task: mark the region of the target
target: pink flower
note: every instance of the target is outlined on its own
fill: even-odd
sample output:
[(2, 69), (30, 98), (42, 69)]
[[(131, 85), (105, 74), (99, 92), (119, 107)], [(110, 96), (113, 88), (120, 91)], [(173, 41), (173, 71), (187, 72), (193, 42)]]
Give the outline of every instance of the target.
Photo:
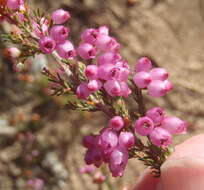
[(97, 80), (90, 80), (87, 85), (87, 87), (91, 92), (95, 92), (101, 89), (102, 87), (103, 86), (101, 81)]
[(154, 128), (154, 124), (152, 120), (148, 117), (144, 116), (146, 117), (142, 117), (140, 118), (136, 121), (134, 126), (135, 132), (142, 136), (146, 136), (150, 134), (153, 130)]
[(164, 118), (165, 114), (163, 109), (159, 107), (155, 107), (147, 111), (146, 116), (150, 118), (154, 123), (156, 125), (160, 125)]
[(165, 81), (158, 80), (154, 80), (148, 85), (147, 90), (148, 88), (148, 94), (154, 97), (158, 97), (163, 96), (169, 91), (169, 89), (166, 84)]
[(120, 82), (121, 92), (121, 96), (126, 97), (127, 98), (132, 92), (127, 83), (125, 82)]
[(141, 57), (143, 58), (140, 58), (137, 62), (135, 66), (135, 71), (138, 72), (144, 71), (147, 72), (152, 68), (152, 65), (151, 60), (146, 57)]
[(106, 153), (108, 153), (112, 152), (113, 149), (117, 146), (118, 142), (118, 138), (117, 134), (113, 129), (107, 128), (107, 129), (103, 131), (100, 135), (98, 139), (98, 145), (101, 149), (103, 151)]
[(98, 57), (97, 61), (98, 65), (110, 64), (114, 64), (115, 63), (121, 59), (121, 55), (118, 53), (113, 52), (109, 51), (107, 52), (106, 52), (100, 56)]
[(107, 80), (114, 80), (112, 79), (119, 81), (126, 81), (128, 78), (130, 72), (129, 69), (120, 65), (114, 64), (116, 65), (110, 64), (105, 64), (100, 66), (99, 65), (98, 72), (98, 76), (100, 79)]
[(109, 28), (106, 26), (100, 26), (98, 29), (98, 31), (100, 34), (109, 35)]
[(150, 84), (151, 80), (150, 74), (148, 72), (142, 71), (137, 73), (136, 73), (133, 78), (133, 80), (135, 84), (138, 88), (145, 88)]
[(131, 89), (128, 86), (126, 82), (120, 82), (116, 80), (109, 80), (104, 83), (104, 88), (109, 95), (113, 97), (118, 96), (128, 97), (131, 93)]
[(95, 45), (96, 39), (99, 33), (98, 30), (92, 28), (88, 28), (90, 29), (86, 29), (83, 33), (82, 31), (81, 37), (81, 40), (86, 43), (91, 43), (89, 44)]
[(98, 78), (105, 80), (109, 80), (113, 78), (112, 74), (113, 75), (114, 75), (113, 71), (115, 67), (113, 64), (105, 64), (98, 67)]
[(124, 122), (122, 118), (123, 117), (117, 116), (115, 116), (112, 118), (111, 119), (109, 122), (108, 126), (113, 129), (117, 131), (119, 131), (123, 128), (124, 124)]
[(44, 37), (40, 39), (39, 44), (40, 49), (43, 53), (48, 54), (52, 53), (55, 49), (56, 45), (56, 43), (52, 38), (48, 37)]
[(173, 85), (169, 80), (165, 80), (164, 82), (166, 87), (167, 92), (171, 91), (173, 89)]
[(89, 165), (93, 164), (97, 167), (98, 167), (102, 164), (103, 158), (102, 152), (97, 148), (93, 148), (89, 149), (86, 151), (85, 158), (84, 158), (87, 165)]
[(171, 117), (167, 116), (167, 118), (166, 116), (162, 122), (162, 126), (161, 124), (162, 128), (164, 128), (165, 129), (172, 134), (185, 134), (187, 130), (187, 123), (179, 118), (177, 117)]
[(98, 66), (96, 65), (88, 65), (85, 70), (85, 74), (88, 79), (97, 79), (98, 77)]
[(119, 140), (117, 141), (119, 141), (119, 145), (125, 147), (127, 149), (131, 148), (135, 143), (135, 139), (134, 135), (130, 132), (121, 132), (119, 136)]
[(96, 40), (95, 44), (97, 48), (103, 51), (111, 50), (110, 49), (110, 45), (112, 38), (109, 36), (103, 34), (99, 34), (96, 39)]
[(96, 136), (94, 135), (88, 135), (83, 138), (83, 142), (82, 142), (84, 147), (88, 148), (92, 148), (95, 147), (96, 140)]
[(68, 28), (64, 26), (60, 25), (58, 26), (53, 26), (50, 31), (50, 35), (55, 41), (59, 43), (60, 42), (64, 42), (67, 38), (69, 34), (69, 28)]
[[(127, 81), (130, 73), (130, 70), (128, 66), (127, 68), (127, 65), (122, 61), (120, 61), (115, 64), (115, 68), (113, 71), (112, 70), (112, 75), (116, 80), (121, 81)], [(115, 69), (115, 73), (116, 72), (114, 77), (114, 71)]]
[(88, 43), (82, 43), (82, 45), (81, 43), (77, 49), (77, 51), (80, 57), (86, 60), (88, 59), (92, 59), (95, 58), (96, 54), (97, 54), (97, 50), (92, 45)]
[(76, 52), (73, 45), (70, 41), (66, 40), (64, 43), (60, 44), (57, 45), (56, 50), (60, 57), (67, 59), (72, 59), (76, 56)]
[(121, 87), (119, 82), (115, 80), (107, 80), (109, 81), (105, 82), (104, 87), (106, 91), (109, 95), (113, 97), (117, 96), (121, 96), (121, 91), (122, 93)]
[(127, 150), (123, 147), (117, 146), (119, 147), (116, 147), (113, 151), (110, 156), (109, 167), (109, 168), (111, 172), (113, 177), (122, 176), (126, 167), (128, 160), (128, 154)]
[(169, 75), (167, 71), (163, 68), (155, 68), (150, 71), (150, 75), (153, 81), (154, 80), (162, 80), (163, 81), (167, 79)]
[(55, 24), (62, 24), (68, 20), (71, 16), (70, 16), (69, 12), (62, 9), (59, 9), (53, 12), (51, 17)]
[(158, 127), (156, 127), (152, 132), (150, 135), (150, 139), (153, 144), (157, 146), (166, 147), (171, 144), (172, 144), (172, 135), (166, 130), (162, 128)]
[(110, 43), (108, 45), (108, 50), (111, 51), (118, 52), (120, 48), (120, 44), (116, 41), (116, 39), (112, 37)]
[(7, 6), (9, 9), (16, 10), (20, 8), (21, 6), (22, 4), (23, 6), (24, 2), (23, 0), (7, 0)]
[(91, 93), (87, 86), (87, 83), (81, 83), (77, 88), (76, 94), (79, 99), (87, 99), (88, 97)]

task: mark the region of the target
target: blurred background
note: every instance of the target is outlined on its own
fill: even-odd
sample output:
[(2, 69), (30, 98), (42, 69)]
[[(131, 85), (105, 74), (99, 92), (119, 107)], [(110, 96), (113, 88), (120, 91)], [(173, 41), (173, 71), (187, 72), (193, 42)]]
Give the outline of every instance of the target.
[[(0, 44), (1, 49), (0, 54), (0, 190), (109, 190), (129, 190), (136, 182), (138, 177), (145, 167), (139, 161), (131, 160), (123, 178), (112, 178), (105, 168), (95, 170), (92, 175), (81, 174), (84, 165), (83, 158), (85, 150), (81, 145), (83, 136), (100, 129), (107, 121), (102, 113), (78, 113), (67, 110), (63, 107), (67, 100), (63, 97), (50, 97), (46, 79), (40, 73), (41, 66), (53, 61), (43, 56), (30, 60), (31, 71), (25, 71), (21, 73), (14, 72), (11, 60), (6, 57), (3, 50), (5, 46)], [(170, 79), (174, 85), (174, 90), (166, 96), (158, 99), (146, 97), (147, 108), (158, 105), (165, 108), (168, 114), (177, 116), (189, 122), (189, 134), (175, 137), (174, 144), (179, 143), (193, 135), (204, 132), (204, 10), (204, 0), (93, 0), (29, 0), (33, 7), (50, 12), (60, 7), (71, 12), (72, 18), (67, 24), (71, 29), (71, 35), (74, 42), (78, 44), (80, 31), (88, 27), (96, 27), (100, 25), (106, 25), (110, 27), (111, 34), (116, 37), (122, 45), (122, 55), (132, 66), (140, 56), (148, 56), (158, 65), (167, 69), (170, 73)], [(3, 23), (0, 30), (1, 33), (6, 30), (7, 25)]]

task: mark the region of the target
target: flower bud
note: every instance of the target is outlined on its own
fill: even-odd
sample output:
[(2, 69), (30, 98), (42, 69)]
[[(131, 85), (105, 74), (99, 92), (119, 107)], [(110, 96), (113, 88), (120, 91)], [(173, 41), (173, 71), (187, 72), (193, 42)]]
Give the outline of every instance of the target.
[(90, 148), (92, 149), (88, 149), (85, 155), (85, 162), (87, 165), (96, 164), (94, 163), (99, 163), (102, 159), (102, 153), (99, 149), (95, 148)]
[(110, 80), (114, 77), (111, 75), (115, 74), (113, 72), (113, 69), (116, 67), (112, 64), (105, 64), (98, 67), (98, 78), (102, 79), (103, 80)]
[(113, 79), (121, 82), (122, 81), (126, 81), (128, 78), (130, 72), (128, 68), (120, 66), (121, 65), (105, 64), (100, 66), (99, 65), (98, 72), (98, 77), (101, 79), (105, 80), (109, 80)]
[(76, 56), (76, 52), (73, 45), (70, 41), (66, 40), (64, 43), (60, 44), (57, 45), (56, 50), (60, 57), (67, 59), (72, 59)]
[(106, 51), (110, 49), (109, 45), (110, 45), (112, 39), (110, 38), (112, 37), (103, 34), (99, 34), (96, 39), (96, 40), (95, 44), (97, 48), (103, 51)]
[(87, 59), (91, 59), (95, 58), (96, 54), (97, 54), (97, 50), (92, 45), (88, 43), (84, 43), (80, 44), (77, 50), (78, 53), (80, 57), (87, 60)]
[(155, 68), (150, 71), (150, 75), (153, 81), (154, 80), (162, 80), (163, 81), (167, 79), (169, 75), (167, 71), (163, 68)]
[(67, 38), (69, 34), (69, 28), (68, 28), (64, 26), (61, 25), (57, 26), (53, 26), (50, 31), (50, 35), (57, 43), (62, 42), (64, 42)]
[(154, 97), (158, 97), (163, 96), (168, 92), (168, 88), (165, 82), (160, 80), (154, 80), (148, 85), (147, 90), (148, 88), (148, 94)]
[(157, 146), (163, 147), (167, 147), (168, 145), (172, 144), (172, 135), (166, 130), (162, 128), (158, 127), (156, 127), (152, 132), (150, 135), (150, 139), (153, 144)]
[(64, 11), (63, 9), (59, 9), (53, 12), (51, 17), (55, 24), (63, 24), (65, 22), (71, 17), (68, 11)]
[(115, 65), (117, 66), (111, 71), (112, 73), (111, 72), (112, 77), (119, 81), (127, 81), (129, 76), (130, 72), (129, 68), (125, 67), (119, 63), (121, 63), (122, 62), (117, 62)]
[(128, 154), (127, 150), (123, 147), (117, 146), (119, 147), (116, 147), (113, 151), (110, 156), (109, 168), (111, 172), (113, 177), (122, 176), (126, 167), (128, 160)]
[(146, 116), (150, 118), (154, 123), (156, 125), (160, 125), (164, 118), (165, 114), (163, 109), (159, 107), (155, 107), (147, 111)]
[(127, 98), (132, 92), (127, 83), (125, 82), (120, 82), (121, 92), (121, 96), (126, 97)]
[(100, 26), (98, 29), (98, 31), (100, 34), (109, 35), (109, 28), (106, 26)]
[(79, 99), (87, 99), (87, 98), (91, 93), (87, 86), (87, 83), (81, 83), (77, 88), (76, 94)]
[(96, 140), (96, 136), (92, 135), (88, 135), (84, 137), (82, 142), (84, 147), (89, 148), (91, 148), (95, 147)]
[(95, 45), (96, 39), (99, 33), (98, 34), (98, 30), (91, 28), (84, 30), (84, 32), (82, 32), (81, 36), (81, 40), (86, 43), (91, 43), (89, 44)]
[(98, 65), (111, 64), (113, 64), (121, 59), (121, 55), (118, 53), (108, 51), (108, 52), (105, 53), (99, 56), (97, 60)]
[(85, 70), (85, 74), (88, 79), (97, 79), (98, 77), (98, 67), (95, 65), (88, 65)]
[(121, 130), (123, 128), (124, 124), (123, 118), (119, 116), (114, 116), (109, 122), (108, 126), (113, 129), (117, 131)]
[(150, 74), (147, 72), (142, 71), (140, 72), (139, 72), (134, 75), (133, 80), (135, 84), (138, 88), (145, 88), (150, 84), (151, 80)]
[(107, 129), (105, 129), (100, 135), (98, 139), (98, 145), (103, 151), (108, 152), (112, 152), (113, 149), (117, 146), (118, 142), (118, 138), (117, 133), (113, 130), (109, 128)]
[(152, 68), (152, 65), (151, 60), (146, 57), (143, 57), (138, 60), (136, 65), (135, 66), (135, 71), (138, 72), (144, 71), (147, 72)]
[(48, 37), (44, 37), (40, 39), (39, 44), (40, 49), (43, 53), (48, 54), (52, 53), (55, 49), (56, 45), (56, 43), (52, 38)]
[(95, 92), (101, 89), (102, 88), (102, 84), (101, 81), (97, 80), (92, 80), (88, 82), (87, 87), (91, 92)]
[(130, 132), (121, 132), (119, 136), (119, 140), (117, 141), (119, 141), (119, 145), (125, 147), (127, 149), (131, 148), (135, 143), (135, 139), (134, 135)]
[(173, 84), (168, 80), (166, 80), (164, 81), (167, 92), (171, 91), (173, 88)]
[(146, 117), (142, 117), (140, 118), (136, 121), (134, 126), (135, 132), (142, 136), (146, 136), (150, 134), (153, 130), (154, 128), (154, 124), (152, 120), (148, 117), (144, 116)]
[(113, 97), (117, 96), (121, 96), (121, 91), (122, 93), (121, 87), (119, 82), (115, 80), (109, 80), (105, 82), (104, 87), (106, 91), (109, 95)]
[(118, 52), (120, 48), (120, 44), (116, 41), (116, 39), (112, 37), (111, 40), (108, 45), (107, 50), (111, 51)]
[(187, 123), (184, 121), (177, 117), (171, 117), (167, 116), (167, 118), (166, 116), (162, 122), (162, 128), (166, 129), (166, 130), (172, 134), (185, 134), (187, 129)]

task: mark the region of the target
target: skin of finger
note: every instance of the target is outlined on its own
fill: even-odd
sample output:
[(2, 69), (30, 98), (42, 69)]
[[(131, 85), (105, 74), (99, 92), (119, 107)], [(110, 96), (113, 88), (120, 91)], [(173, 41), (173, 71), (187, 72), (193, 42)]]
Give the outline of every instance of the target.
[[(199, 168), (195, 168), (195, 164), (189, 163), (188, 162), (188, 157), (191, 161), (193, 157), (194, 158), (196, 157), (200, 158), (197, 161), (199, 162), (198, 167), (202, 162), (202, 156), (204, 159), (204, 134), (200, 135), (198, 135), (191, 138), (187, 140), (181, 144), (176, 146), (175, 151), (169, 158), (165, 164), (164, 163), (161, 169), (162, 171), (161, 179), (155, 178), (151, 175), (151, 170), (147, 169), (138, 180), (137, 184), (134, 189), (135, 190), (147, 190), (145, 189), (152, 190), (160, 190), (166, 188), (167, 185), (169, 189), (169, 184), (165, 182), (170, 180), (168, 179), (172, 177), (171, 175), (173, 175), (177, 176), (175, 183), (177, 182), (178, 184), (178, 179), (177, 170), (175, 166), (172, 167), (172, 163), (178, 164), (182, 164), (187, 158), (187, 160), (183, 166), (183, 170), (181, 171), (185, 172), (185, 168), (190, 168), (186, 166), (190, 164), (190, 165), (193, 169), (188, 170), (187, 172), (191, 174), (190, 176), (186, 176), (185, 179), (186, 181), (186, 177), (188, 177), (192, 178), (193, 175), (194, 177), (194, 171)], [(199, 174), (203, 175), (202, 170), (203, 172), (202, 168)], [(174, 168), (173, 171), (169, 169)], [(171, 185), (173, 181), (172, 180), (170, 185)], [(178, 160), (178, 162), (175, 161)]]
[(146, 169), (142, 175), (141, 175), (137, 181), (137, 184), (135, 188), (133, 189), (136, 190), (155, 190), (158, 185), (160, 179), (158, 178), (156, 178), (152, 176), (151, 171), (150, 169)]
[(160, 183), (162, 187), (162, 190), (203, 190), (204, 188), (204, 160), (203, 158), (189, 157), (182, 157), (184, 158), (180, 158), (172, 160), (167, 161), (162, 167), (161, 172), (162, 172), (161, 179)]
[(201, 135), (195, 136), (191, 138), (183, 143), (177, 146), (176, 149), (175, 153), (170, 156), (168, 160), (162, 165), (161, 170), (162, 173), (161, 178), (160, 184), (161, 184), (163, 190), (173, 190), (171, 189), (178, 190), (203, 190), (204, 188), (204, 136), (203, 134)]

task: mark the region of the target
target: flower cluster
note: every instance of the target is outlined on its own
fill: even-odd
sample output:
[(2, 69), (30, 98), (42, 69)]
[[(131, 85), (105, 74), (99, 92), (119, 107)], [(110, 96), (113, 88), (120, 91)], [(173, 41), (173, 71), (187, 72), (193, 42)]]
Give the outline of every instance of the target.
[[(29, 15), (24, 11), (20, 17), (9, 17), (9, 19), (14, 19), (14, 22), (21, 32), (17, 35), (12, 34), (3, 36), (9, 41), (23, 47), (19, 51), (14, 48), (7, 49), (7, 53), (13, 58), (19, 58), (25, 64), (26, 59), (37, 54), (49, 54), (55, 58), (58, 64), (59, 68), (53, 71), (48, 68), (43, 68), (43, 73), (49, 80), (54, 91), (53, 95), (72, 95), (67, 104), (67, 109), (86, 111), (101, 111), (107, 115), (109, 119), (108, 124), (97, 134), (92, 134), (85, 137), (82, 144), (87, 148), (85, 156), (85, 160), (88, 165), (94, 164), (97, 168), (103, 163), (107, 163), (113, 176), (122, 176), (127, 165), (128, 159), (136, 157), (145, 162), (145, 164), (156, 170), (157, 174), (160, 175), (160, 167), (170, 152), (168, 147), (172, 142), (172, 135), (177, 134), (185, 134), (187, 126), (185, 122), (178, 118), (166, 116), (162, 108), (156, 107), (146, 111), (143, 99), (143, 92), (147, 90), (148, 94), (154, 97), (158, 97), (166, 95), (173, 87), (172, 83), (168, 80), (169, 74), (165, 69), (158, 67), (153, 67), (151, 60), (146, 57), (140, 58), (135, 66), (135, 71), (131, 72), (130, 66), (122, 57), (120, 53), (120, 45), (115, 38), (109, 35), (109, 28), (106, 26), (102, 26), (96, 29), (92, 28), (87, 29), (80, 34), (80, 44), (75, 48), (71, 41), (68, 40), (70, 29), (62, 25), (70, 19), (70, 13), (62, 9), (59, 9), (53, 12), (51, 16), (45, 17), (45, 14), (35, 13)], [(7, 7), (11, 10), (8, 15), (16, 13), (23, 5), (23, 0), (7, 0)], [(137, 109), (132, 112), (125, 100), (130, 97), (134, 99), (137, 105)], [(147, 136), (146, 141), (141, 140), (139, 136)], [(156, 158), (154, 154), (158, 155)]]
[(135, 123), (134, 126), (135, 132), (142, 136), (148, 136), (153, 144), (157, 146), (166, 147), (172, 143), (172, 135), (177, 134), (185, 134), (186, 132), (187, 127), (187, 123), (177, 117), (174, 117), (166, 116), (165, 113), (162, 108), (158, 107), (155, 107), (147, 111), (146, 115), (144, 117), (140, 117)]
[(98, 168), (103, 162), (108, 163), (110, 171), (114, 177), (118, 176), (122, 176), (128, 161), (129, 157), (129, 153), (128, 153), (135, 144), (137, 140), (136, 135), (146, 136), (149, 137), (152, 143), (157, 146), (165, 148), (172, 143), (172, 134), (185, 134), (187, 126), (187, 123), (176, 117), (172, 117), (166, 116), (162, 108), (158, 107), (155, 107), (147, 111), (146, 116), (138, 118), (134, 124), (134, 131), (128, 131), (123, 127), (125, 127), (123, 118), (119, 116), (115, 116), (109, 121), (108, 126), (104, 128), (100, 131), (99, 135), (89, 135), (84, 138), (83, 143), (84, 147), (88, 149), (85, 156), (85, 160), (87, 164), (93, 164)]
[(154, 97), (158, 97), (163, 96), (171, 90), (172, 90), (173, 86), (171, 82), (168, 79), (169, 74), (168, 73), (164, 68), (153, 68), (152, 70), (152, 65), (151, 60), (145, 57), (141, 57), (143, 58), (140, 58), (135, 68), (136, 73), (133, 78), (135, 85), (139, 88), (144, 89), (142, 88), (147, 88), (148, 90), (148, 94)]
[(109, 164), (109, 168), (115, 178), (117, 176), (122, 176), (125, 168), (127, 164), (129, 156), (128, 155), (128, 149), (130, 149), (134, 144), (135, 139), (134, 138), (133, 134), (129, 132), (120, 132), (119, 128), (122, 128), (124, 124), (122, 118), (118, 116), (113, 117), (109, 122), (109, 126), (101, 130), (100, 134), (98, 135), (90, 135), (85, 137), (83, 141), (83, 145), (88, 149), (85, 156), (85, 162), (88, 164), (93, 164), (97, 167), (98, 167), (104, 162)]
[(128, 77), (130, 73), (130, 69), (126, 61), (121, 59), (122, 58), (119, 52), (120, 48), (120, 44), (113, 37), (109, 36), (109, 30), (106, 26), (102, 26), (97, 29), (91, 28), (85, 30), (81, 35), (81, 42), (77, 50), (78, 54), (82, 59), (87, 60), (91, 60), (91, 64), (87, 65), (85, 71), (85, 75), (89, 81), (80, 84), (77, 89), (77, 95), (79, 98), (86, 99), (90, 94), (99, 90), (103, 87), (108, 94), (112, 97), (119, 96), (128, 97), (131, 91), (127, 84)]
[(53, 25), (49, 30), (49, 21), (44, 18), (43, 17), (40, 21), (41, 25), (39, 29), (39, 24), (35, 23), (34, 25), (35, 29), (35, 34), (40, 38), (39, 42), (39, 46), (42, 52), (46, 54), (50, 54), (55, 50), (61, 58), (68, 59), (72, 59), (76, 56), (76, 52), (72, 43), (68, 40), (66, 39), (68, 38), (70, 29), (62, 25), (61, 24), (65, 23), (68, 19), (69, 21), (70, 16), (69, 12), (63, 10), (63, 9), (59, 9), (52, 13), (51, 19), (52, 21), (55, 25)]

